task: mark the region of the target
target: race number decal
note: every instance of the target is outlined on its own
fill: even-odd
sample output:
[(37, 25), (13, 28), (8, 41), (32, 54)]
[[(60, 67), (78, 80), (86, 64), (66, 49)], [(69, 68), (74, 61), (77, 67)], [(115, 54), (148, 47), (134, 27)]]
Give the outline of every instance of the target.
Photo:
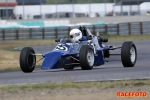
[(58, 44), (55, 49), (55, 50), (59, 50), (68, 51), (68, 49), (65, 45), (61, 44)]

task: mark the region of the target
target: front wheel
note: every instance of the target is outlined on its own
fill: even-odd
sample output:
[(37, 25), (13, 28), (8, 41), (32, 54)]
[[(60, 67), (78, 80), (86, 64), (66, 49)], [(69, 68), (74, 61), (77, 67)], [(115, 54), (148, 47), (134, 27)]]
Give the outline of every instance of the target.
[(136, 47), (134, 43), (129, 41), (128, 42), (124, 42), (122, 46), (121, 53), (121, 57), (123, 66), (126, 67), (134, 67), (135, 63), (136, 63), (137, 55)]
[(79, 53), (79, 57), (80, 65), (83, 70), (89, 70), (93, 69), (93, 67), (95, 59), (93, 48), (88, 45), (83, 45), (85, 46), (82, 46)]
[(26, 73), (29, 73), (33, 71), (35, 67), (36, 61), (36, 56), (33, 54), (35, 54), (34, 50), (30, 47), (26, 47), (24, 48), (23, 48), (20, 54), (20, 66), (22, 71)]

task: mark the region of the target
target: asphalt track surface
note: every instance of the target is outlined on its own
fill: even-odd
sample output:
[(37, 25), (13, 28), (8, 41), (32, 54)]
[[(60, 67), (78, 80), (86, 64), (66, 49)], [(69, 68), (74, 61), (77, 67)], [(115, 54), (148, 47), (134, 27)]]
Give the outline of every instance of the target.
[[(137, 61), (136, 65), (132, 68), (124, 68), (121, 62), (122, 61), (116, 61), (106, 62), (105, 65), (95, 67), (91, 70), (86, 70), (88, 71), (83, 70), (79, 67), (71, 71), (67, 71), (63, 69), (49, 70), (44, 70), (36, 69), (31, 73), (24, 73), (21, 71), (12, 71), (0, 72), (0, 85), (4, 85), (23, 84), (28, 84), (51, 82), (61, 82), (72, 81), (76, 82), (93, 81), (100, 81), (115, 80), (134, 79), (139, 79), (150, 78), (150, 40), (142, 40), (140, 41), (134, 41), (135, 44), (137, 48)], [(40, 47), (33, 47), (36, 51), (45, 52), (49, 51), (55, 46), (44, 46)], [(124, 41), (119, 41), (121, 42), (109, 42), (105, 45), (110, 45), (121, 46), (123, 42)], [(119, 60), (120, 58), (120, 56), (113, 56), (109, 59), (112, 60)], [(110, 53), (120, 53), (120, 50), (116, 50), (112, 52)]]

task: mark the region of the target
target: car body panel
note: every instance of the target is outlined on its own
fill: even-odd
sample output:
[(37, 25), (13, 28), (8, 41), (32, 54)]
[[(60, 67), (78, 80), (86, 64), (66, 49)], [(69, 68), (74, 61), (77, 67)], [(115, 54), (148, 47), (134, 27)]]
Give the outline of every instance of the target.
[(105, 64), (104, 60), (103, 51), (97, 51), (97, 56), (95, 56), (95, 59), (94, 66), (97, 66)]
[(62, 68), (61, 61), (61, 57), (64, 56), (71, 54), (73, 54), (77, 53), (77, 49), (79, 45), (73, 42), (71, 43), (70, 44), (65, 42), (65, 39), (62, 39), (58, 45), (50, 52), (43, 54), (44, 60), (42, 64), (41, 70), (42, 69), (53, 69)]
[(66, 54), (64, 53), (66, 52), (58, 51), (54, 51), (50, 52), (44, 55), (45, 58), (42, 64), (42, 69), (53, 69), (62, 68), (60, 61), (61, 56)]

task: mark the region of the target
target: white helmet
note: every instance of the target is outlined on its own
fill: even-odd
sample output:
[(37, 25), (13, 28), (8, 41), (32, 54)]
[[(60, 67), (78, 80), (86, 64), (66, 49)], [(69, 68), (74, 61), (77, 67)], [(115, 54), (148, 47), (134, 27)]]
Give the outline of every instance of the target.
[(82, 38), (82, 32), (78, 29), (72, 29), (70, 32), (70, 37), (75, 41), (80, 41), (78, 40)]

